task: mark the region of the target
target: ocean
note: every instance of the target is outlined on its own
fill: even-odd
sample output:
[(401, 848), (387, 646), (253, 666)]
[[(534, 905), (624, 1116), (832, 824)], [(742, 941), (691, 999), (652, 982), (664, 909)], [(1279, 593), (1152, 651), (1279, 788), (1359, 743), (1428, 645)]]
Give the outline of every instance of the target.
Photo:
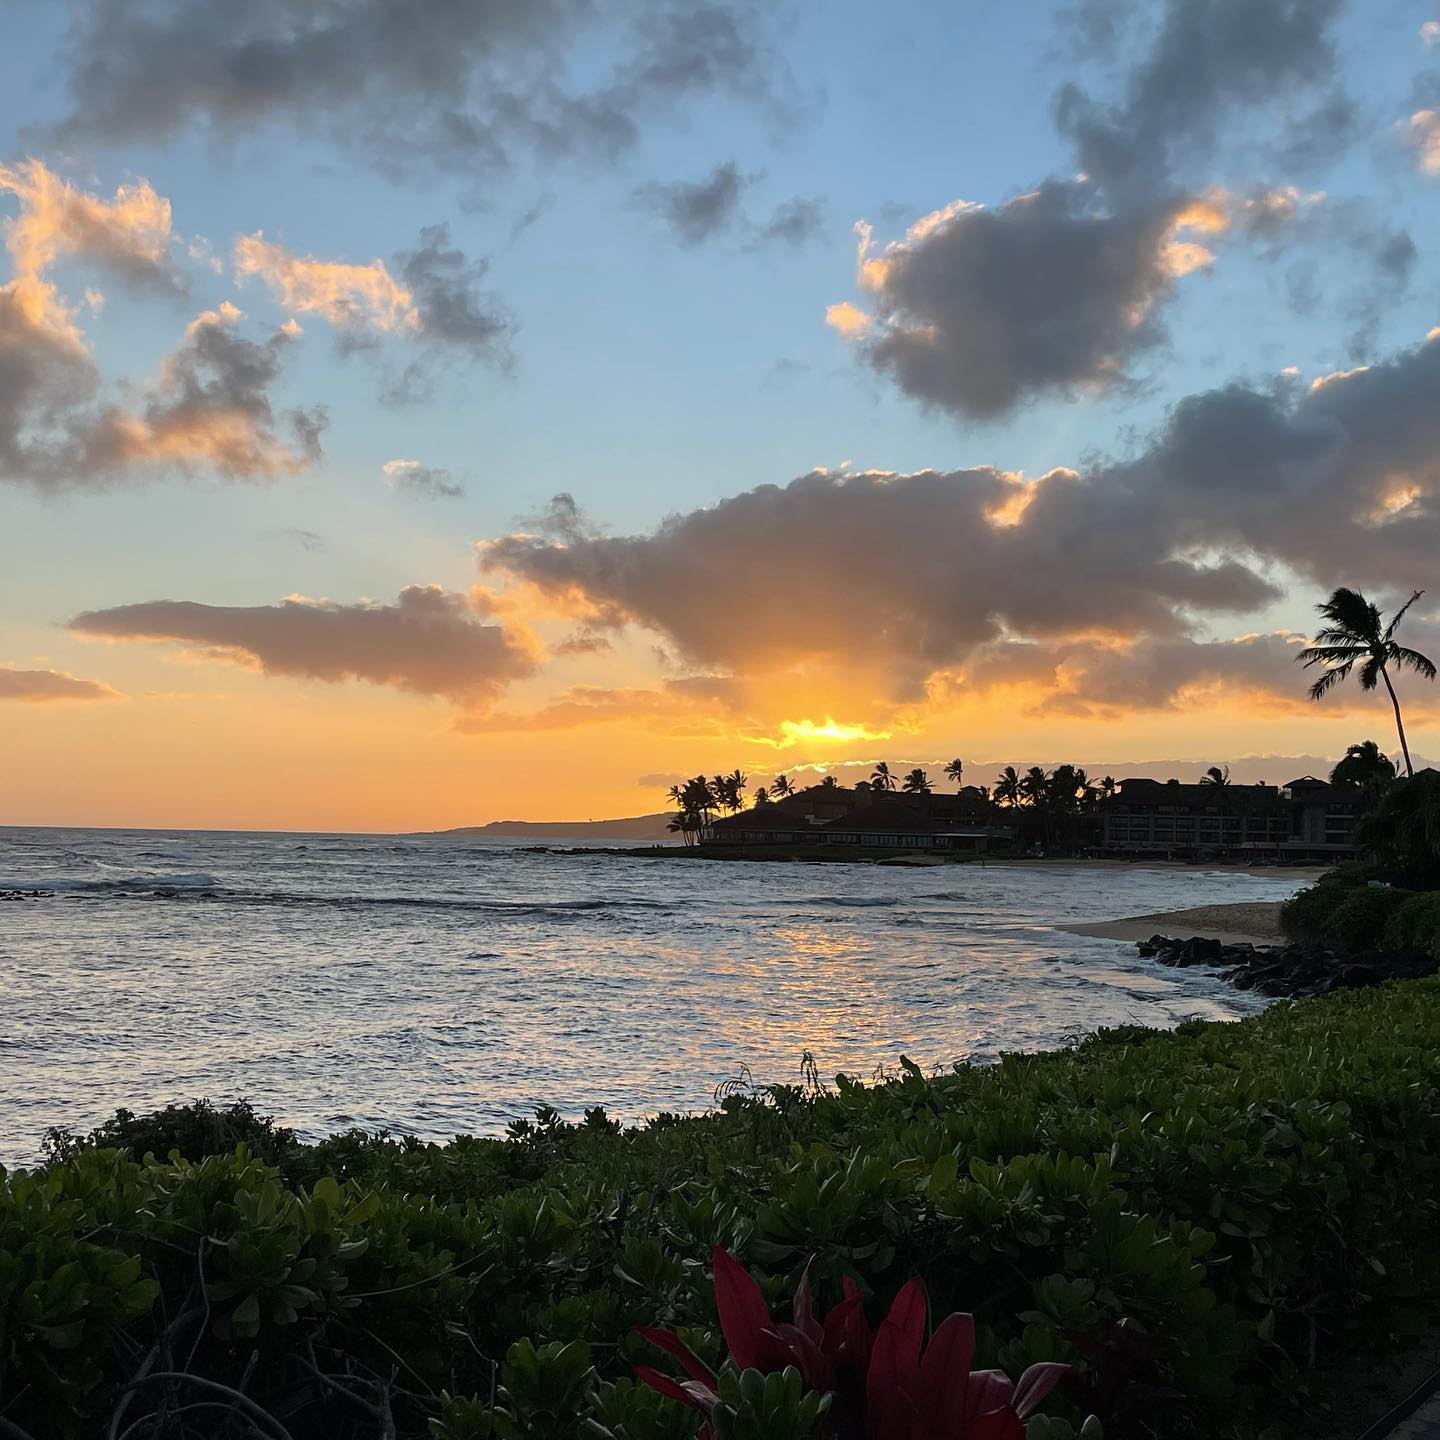
[(571, 1119), (597, 1103), (622, 1120), (708, 1107), (722, 1086), (799, 1082), (806, 1051), (824, 1076), (893, 1073), (903, 1054), (928, 1070), (1059, 1044), (1100, 1026), (1242, 1016), (1265, 1003), (1199, 972), (1169, 970), (1139, 958), (1133, 945), (1068, 935), (1054, 926), (1216, 902), (1279, 899), (1297, 888), (1297, 877), (1200, 870), (1007, 865), (912, 868), (850, 864), (750, 864), (622, 857), (595, 846), (561, 854), (507, 841), (424, 837), (0, 828), (0, 891), (45, 889), (41, 899), (0, 900), (0, 1162), (32, 1163), (47, 1126), (92, 1127), (121, 1106), (137, 1111), (203, 1096), (222, 1103), (242, 1096), (310, 1138), (355, 1125), (434, 1138), (495, 1132), (544, 1103)]

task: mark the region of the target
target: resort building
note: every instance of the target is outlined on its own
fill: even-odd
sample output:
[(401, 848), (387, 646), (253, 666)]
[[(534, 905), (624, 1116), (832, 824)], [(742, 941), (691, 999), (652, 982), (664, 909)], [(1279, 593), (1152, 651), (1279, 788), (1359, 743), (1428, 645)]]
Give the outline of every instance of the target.
[(947, 794), (915, 794), (878, 790), (863, 782), (854, 788), (821, 785), (711, 823), (704, 834), (707, 842), (722, 844), (771, 844), (842, 845), (882, 849), (983, 853), (994, 848), (1009, 848), (1015, 835), (1012, 827), (995, 823), (996, 811), (977, 789)]
[(1122, 780), (1114, 796), (1101, 803), (1101, 846), (1105, 853), (1184, 856), (1243, 854), (1273, 858), (1343, 858), (1353, 853), (1353, 833), (1358, 811), (1357, 794), (1307, 775), (1282, 787), (1265, 784), (1215, 786), (1140, 778)]

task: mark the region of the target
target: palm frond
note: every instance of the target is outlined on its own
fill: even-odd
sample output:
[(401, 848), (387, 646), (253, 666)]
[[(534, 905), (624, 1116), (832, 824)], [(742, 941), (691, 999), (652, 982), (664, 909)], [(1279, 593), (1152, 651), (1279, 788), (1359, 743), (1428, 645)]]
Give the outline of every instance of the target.
[(1384, 642), (1388, 644), (1391, 640), (1401, 620), (1410, 607), (1423, 595), (1423, 591), (1417, 589), (1411, 596), (1397, 611), (1383, 635)]
[(1296, 654), (1295, 659), (1306, 668), (1319, 663), (1330, 664), (1343, 663), (1348, 665), (1368, 654), (1368, 647), (1356, 644), (1334, 645), (1324, 645), (1316, 644), (1304, 648)]
[(1361, 689), (1366, 692), (1376, 688), (1385, 662), (1381, 656), (1371, 655), (1361, 670), (1358, 678)]
[(1427, 679), (1434, 680), (1437, 674), (1437, 668), (1434, 662), (1420, 652), (1404, 647), (1392, 645), (1389, 650), (1389, 660), (1399, 667), (1412, 669)]
[(1342, 682), (1349, 674), (1353, 661), (1325, 671), (1310, 688), (1308, 693), (1311, 699), (1315, 701), (1322, 699), (1329, 690)]
[(1339, 586), (1328, 599), (1317, 607), (1321, 616), (1335, 627), (1343, 630), (1353, 638), (1376, 639), (1380, 638), (1380, 617), (1378, 609), (1359, 592)]

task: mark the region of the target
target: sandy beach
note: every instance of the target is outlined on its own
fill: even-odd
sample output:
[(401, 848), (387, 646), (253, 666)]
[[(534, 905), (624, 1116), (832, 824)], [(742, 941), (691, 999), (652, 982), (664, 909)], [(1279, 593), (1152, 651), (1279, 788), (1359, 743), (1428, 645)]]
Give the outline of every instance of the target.
[(1279, 921), (1282, 901), (1251, 901), (1211, 905), (1121, 918), (1114, 920), (1061, 927), (1066, 933), (1123, 941), (1144, 940), (1156, 934), (1179, 938), (1203, 937), (1215, 939), (1227, 944), (1251, 943), (1259, 945), (1280, 943), (1284, 938)]

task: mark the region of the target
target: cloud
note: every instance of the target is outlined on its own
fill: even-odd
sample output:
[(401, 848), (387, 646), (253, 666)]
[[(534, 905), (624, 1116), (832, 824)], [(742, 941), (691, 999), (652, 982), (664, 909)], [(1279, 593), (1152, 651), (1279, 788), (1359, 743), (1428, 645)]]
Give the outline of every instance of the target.
[(429, 499), (459, 498), (464, 495), (464, 485), (452, 478), (451, 471), (442, 467), (427, 466), (416, 460), (394, 459), (385, 462), (381, 468), (388, 482), (393, 488), (418, 498)]
[(0, 665), (0, 701), (10, 700), (25, 703), (44, 703), (69, 700), (100, 701), (122, 698), (119, 693), (101, 682), (78, 678), (65, 673), (46, 669), (21, 669)]
[(755, 177), (742, 175), (733, 160), (720, 163), (704, 178), (696, 182), (650, 182), (635, 191), (636, 202), (656, 215), (667, 225), (677, 242), (686, 247), (694, 247), (736, 228), (743, 221), (742, 196)]
[(647, 120), (709, 95), (774, 111), (789, 106), (794, 85), (777, 51), (791, 7), (754, 0), (619, 0), (603, 7), (590, 0), (530, 0), (526, 4), (483, 5), (447, 0), (418, 8), (401, 0), (336, 0), (320, 8), (307, 0), (274, 0), (264, 5), (195, 5), (188, 0), (109, 0), (103, 5), (77, 3), (61, 56), (73, 107), (56, 132), (61, 141), (145, 142), (200, 129), (223, 138), (283, 124), (355, 151), (388, 173), (412, 178), (426, 167), (484, 177), (510, 169), (523, 154), (608, 160), (633, 146)]
[(1411, 115), (1408, 125), (1408, 140), (1416, 155), (1417, 164), (1427, 175), (1440, 176), (1440, 111), (1432, 109), (1421, 109)]
[(783, 486), (766, 485), (667, 520), (653, 533), (632, 536), (515, 534), (480, 546), (481, 568), (533, 586), (595, 634), (638, 626), (664, 637), (687, 663), (713, 670), (864, 676), (875, 689), (913, 698), (926, 679), (1004, 641), (1114, 643), (1193, 638), (1201, 617), (1246, 613), (1278, 597), (1277, 578), (1293, 575), (1326, 590), (1340, 582), (1387, 590), (1426, 582), (1440, 539), (1440, 340), (1436, 338), (1374, 365), (1322, 378), (1313, 388), (1230, 386), (1186, 398), (1133, 460), (1097, 460), (1082, 471), (1060, 468), (1032, 481), (993, 467), (912, 473), (815, 471)]
[[(1302, 141), (1331, 153), (1354, 126), (1354, 106), (1332, 85), (1315, 108), (1306, 111), (1291, 103), (1295, 95), (1331, 82), (1338, 66), (1332, 31), (1346, 0), (1168, 0), (1163, 6), (1139, 7), (1138, 14), (1156, 17), (1145, 49), (1128, 73), (1122, 99), (1110, 104), (1098, 103), (1076, 84), (1065, 85), (1055, 98), (1057, 126), (1075, 142), (1081, 169), (1105, 189), (1114, 204), (1137, 195), (1148, 198), (1169, 186), (1172, 167), (1183, 152), (1207, 153), (1241, 113), (1278, 113), (1282, 144), (1295, 156)], [(1130, 0), (1087, 7), (1093, 37), (1096, 14), (1138, 13)], [(1254, 131), (1255, 120), (1245, 119), (1246, 131)]]
[(258, 276), (267, 284), (281, 306), (295, 314), (317, 314), (339, 329), (372, 328), (391, 333), (419, 329), (419, 317), (411, 293), (394, 279), (379, 258), (365, 265), (328, 261), (294, 255), (279, 244), (265, 241), (262, 231), (238, 239), (233, 250), (236, 279)]
[(751, 244), (756, 247), (777, 243), (797, 249), (823, 234), (825, 222), (825, 203), (818, 197), (806, 198), (796, 196), (779, 205), (769, 220), (756, 229)]
[(859, 283), (869, 296), (873, 314), (847, 302), (831, 307), (826, 319), (847, 338), (860, 340), (863, 357), (915, 399), (970, 419), (991, 419), (1043, 393), (1124, 384), (1136, 359), (1165, 338), (1155, 312), (1182, 275), (1211, 261), (1211, 253), (1195, 236), (1225, 229), (1230, 220), (1214, 202), (1175, 197), (1145, 210), (1117, 215), (1106, 210), (1093, 186), (1053, 180), (994, 209), (959, 201), (916, 222), (902, 239), (877, 250), (868, 226), (859, 226)]
[(50, 491), (101, 485), (154, 473), (213, 473), (229, 481), (264, 482), (308, 468), (319, 459), (319, 439), (326, 423), (324, 411), (293, 409), (277, 417), (269, 397), (292, 337), (283, 328), (261, 343), (246, 339), (235, 330), (241, 313), (231, 304), (199, 314), (132, 410), (99, 400), (100, 375), (81, 336), (44, 293), (17, 281), (0, 288), (0, 478)]
[(717, 164), (709, 174), (696, 182), (649, 182), (634, 191), (634, 202), (660, 219), (683, 248), (694, 248), (726, 235), (743, 236), (748, 249), (758, 250), (776, 243), (798, 250), (823, 231), (825, 209), (823, 199), (795, 196), (779, 204), (768, 220), (760, 224), (749, 217), (743, 203), (745, 193), (761, 176), (743, 174), (733, 160)]
[[(306, 467), (317, 459), (323, 412), (293, 410), (277, 421), (268, 395), (292, 335), (283, 329), (259, 344), (236, 333), (240, 312), (228, 303), (199, 315), (132, 410), (102, 400), (99, 368), (70, 308), (49, 277), (49, 268), (67, 255), (90, 259), (129, 279), (169, 283), (170, 206), (143, 182), (118, 189), (112, 201), (79, 191), (35, 161), (0, 169), (0, 185), (21, 198), (21, 214), (4, 225), (14, 274), (0, 289), (0, 479), (51, 490), (109, 483), (138, 473), (211, 471), (231, 480), (265, 480)], [(86, 291), (93, 311), (102, 298)]]
[(389, 403), (405, 404), (428, 398), (440, 370), (453, 359), (508, 361), (507, 341), (513, 325), (498, 301), (480, 288), (488, 267), (451, 245), (448, 225), (439, 224), (422, 228), (415, 246), (394, 256), (394, 273), (380, 258), (361, 264), (299, 256), (257, 232), (237, 240), (234, 253), (236, 279), (260, 277), (281, 306), (294, 314), (319, 316), (338, 331), (345, 352), (368, 348), (379, 337), (413, 342), (422, 352), (402, 366), (387, 373), (382, 396)]
[(1440, 45), (1440, 21), (1431, 20), (1423, 23), (1420, 28), (1419, 34), (1422, 45), (1428, 49)]
[(69, 463), (77, 477), (103, 477), (139, 467), (158, 466), (189, 473), (209, 471), (233, 481), (267, 481), (308, 468), (320, 458), (319, 438), (327, 422), (323, 411), (292, 410), (278, 423), (268, 396), (292, 336), (282, 328), (261, 344), (244, 338), (234, 329), (242, 314), (232, 305), (225, 304), (192, 320), (181, 346), (168, 358), (144, 408), (134, 413), (106, 407), (72, 441)]
[(534, 674), (539, 659), (528, 637), (486, 620), (488, 612), (483, 596), (459, 594), (433, 585), (406, 587), (392, 605), (365, 601), (353, 605), (293, 596), (276, 605), (223, 607), (185, 601), (159, 600), (82, 613), (67, 623), (70, 630), (96, 638), (127, 641), (170, 641), (203, 648), (212, 658), (256, 666), (266, 674), (335, 682), (356, 680), (426, 696), (445, 697), (463, 705), (487, 705), (511, 682)]
[(170, 290), (179, 289), (179, 279), (170, 262), (171, 206), (144, 180), (119, 186), (110, 200), (79, 190), (33, 157), (13, 165), (0, 164), (0, 191), (15, 194), (22, 208), (18, 217), (4, 222), (5, 238), (18, 282), (39, 286), (46, 271), (62, 258), (75, 257), (93, 262), (132, 282), (148, 283)]

